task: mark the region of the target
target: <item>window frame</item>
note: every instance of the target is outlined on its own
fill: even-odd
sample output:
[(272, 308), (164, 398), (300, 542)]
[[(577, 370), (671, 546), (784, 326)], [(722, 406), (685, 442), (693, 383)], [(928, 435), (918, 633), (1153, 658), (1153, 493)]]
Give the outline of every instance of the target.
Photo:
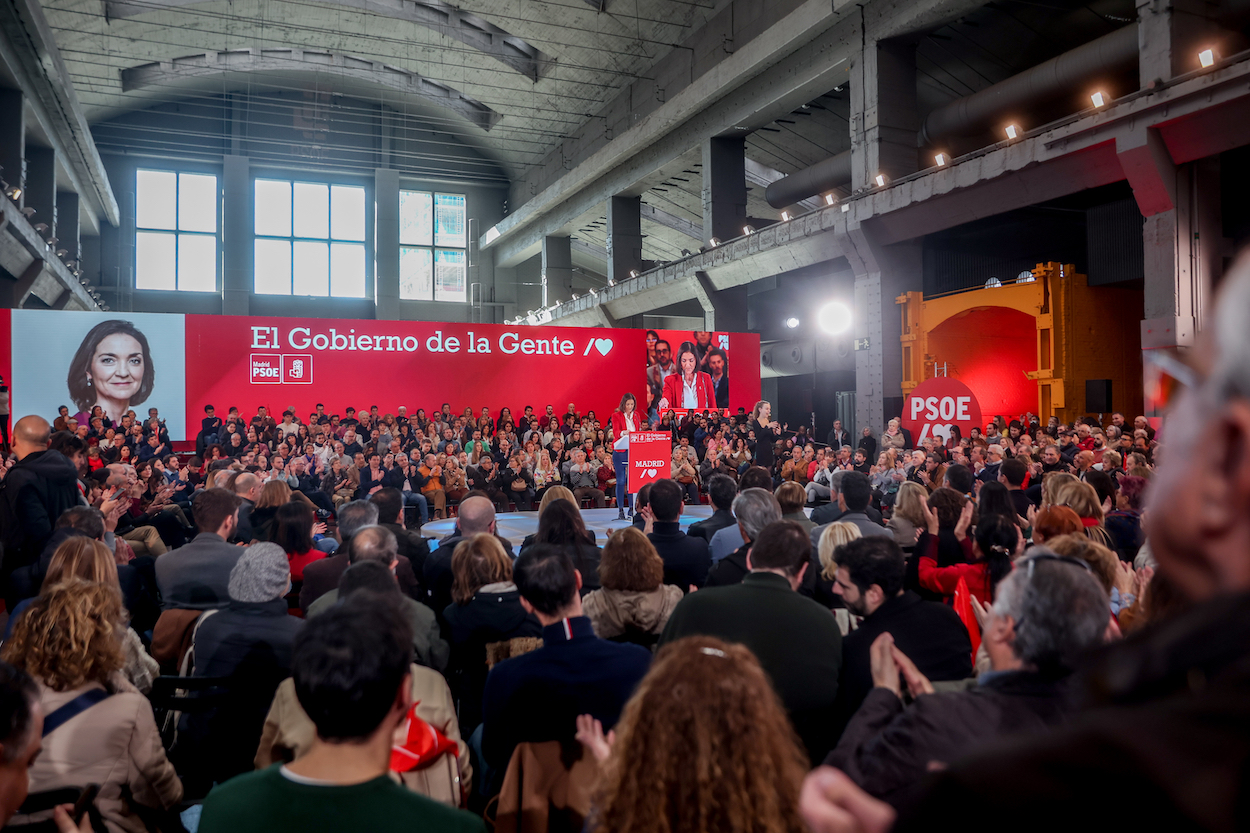
[[(133, 169), (134, 186), (131, 216), (134, 236), (130, 254), (131, 274), (131, 285), (136, 292), (175, 292), (199, 295), (220, 294), (222, 289), (224, 249), (222, 239), (223, 209), (223, 197), (222, 170), (211, 166), (188, 165), (176, 167), (141, 164), (135, 164)], [(139, 225), (139, 199), (138, 178), (141, 172), (173, 174), (175, 179), (174, 198), (174, 229), (153, 228)], [(180, 200), (182, 175), (214, 177), (214, 190), (215, 232), (185, 231), (179, 229), (181, 209)], [(173, 263), (175, 287), (171, 288), (139, 287), (138, 265), (139, 249), (138, 240), (140, 234), (167, 235), (174, 238)], [(214, 285), (212, 289), (185, 289), (180, 286), (179, 265), (180, 237), (184, 235), (213, 239), (215, 251), (214, 264)]]
[[(430, 274), (430, 297), (406, 297), (402, 294), (403, 282), (402, 266), (399, 277), (400, 287), (400, 300), (427, 303), (452, 304), (468, 304), (471, 299), (471, 289), (469, 277), (469, 251), (472, 242), (469, 238), (469, 226), (471, 195), (467, 190), (457, 191), (422, 186), (408, 187), (402, 185), (399, 189), (399, 205), (402, 206), (404, 193), (421, 193), (430, 195), (430, 244), (405, 244), (400, 236), (398, 259), (403, 264), (405, 250), (423, 250), (429, 252)], [(465, 243), (463, 247), (437, 245), (437, 200), (439, 196), (459, 197), (464, 200), (464, 211)], [(438, 298), (438, 252), (458, 253), (463, 257), (464, 299), (452, 299)], [(400, 219), (402, 228), (402, 215)]]
[[(250, 293), (256, 297), (313, 299), (320, 301), (367, 301), (375, 299), (375, 219), (376, 210), (374, 185), (370, 180), (359, 176), (253, 167), (250, 173), (250, 196), (252, 217), (249, 230), (251, 237), (250, 261), (252, 270)], [(256, 183), (263, 180), (285, 182), (291, 189), (291, 228), (288, 237), (256, 233)], [(286, 294), (258, 291), (256, 277), (256, 242), (261, 240), (284, 241), (289, 245), (291, 273)], [(298, 242), (326, 244), (327, 258), (327, 294), (321, 295), (296, 294), (294, 290), (294, 245)], [(327, 187), (327, 237), (305, 237), (295, 235), (295, 188), (297, 184), (321, 185)], [(364, 240), (350, 240), (333, 237), (333, 199), (331, 191), (335, 186), (362, 189), (364, 196), (363, 211)], [(332, 246), (337, 243), (363, 247), (364, 256), (364, 287), (361, 295), (333, 295)]]

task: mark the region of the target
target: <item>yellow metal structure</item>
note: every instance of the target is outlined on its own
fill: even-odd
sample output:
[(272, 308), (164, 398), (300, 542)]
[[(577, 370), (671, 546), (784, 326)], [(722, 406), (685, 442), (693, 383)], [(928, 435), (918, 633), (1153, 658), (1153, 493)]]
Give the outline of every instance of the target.
[(1085, 380), (1112, 379), (1117, 411), (1142, 413), (1142, 371), (1139, 323), (1142, 317), (1142, 293), (1138, 290), (1089, 286), (1085, 275), (1077, 273), (1073, 264), (1038, 263), (1032, 271), (1033, 281), (959, 292), (925, 300), (921, 292), (909, 292), (896, 298), (902, 317), (903, 397), (922, 381), (932, 377), (941, 358), (930, 349), (930, 334), (945, 321), (973, 310), (1012, 309), (1032, 317), (1036, 325), (1036, 363), (1020, 370), (1037, 383), (1036, 412), (1044, 423), (1051, 415), (1064, 422), (1086, 415)]

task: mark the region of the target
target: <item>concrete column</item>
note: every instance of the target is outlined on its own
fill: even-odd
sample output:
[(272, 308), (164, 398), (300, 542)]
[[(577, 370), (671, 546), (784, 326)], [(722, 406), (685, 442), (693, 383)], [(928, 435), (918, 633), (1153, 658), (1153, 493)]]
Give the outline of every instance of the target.
[(222, 235), (223, 257), (222, 298), (222, 313), (228, 315), (249, 315), (250, 297), (254, 290), (254, 201), (249, 159), (243, 156), (228, 155), (223, 157), (223, 212)]
[(570, 299), (572, 292), (572, 264), (570, 238), (547, 236), (542, 239), (542, 268), (541, 277), (543, 306)]
[(642, 240), (640, 220), (641, 197), (613, 196), (608, 201), (607, 222), (607, 276), (610, 281), (619, 282), (629, 278), (631, 271), (643, 269)]
[(710, 331), (746, 332), (749, 328), (748, 317), (748, 286), (739, 286), (721, 290), (716, 289), (706, 273), (698, 272), (695, 276), (695, 282), (692, 288), (704, 311), (703, 329)]
[(1215, 17), (1220, 11), (1219, 4), (1196, 0), (1138, 0), (1139, 74), (1141, 87), (1146, 88), (1154, 81), (1168, 81), (1174, 77), (1201, 68), (1197, 53), (1207, 48), (1219, 48), (1223, 39), (1219, 37), (1220, 26)]
[(400, 293), (399, 262), (399, 171), (390, 169), (375, 169), (375, 192), (376, 209), (375, 242), (375, 280), (376, 318), (388, 320), (399, 319)]
[(706, 242), (715, 237), (723, 242), (743, 235), (743, 228), (747, 223), (747, 191), (745, 179), (745, 138), (714, 138), (705, 141), (702, 150), (702, 172), (703, 232)]
[(75, 192), (61, 191), (56, 194), (57, 216), (57, 235), (58, 240), (57, 249), (63, 249), (67, 252), (63, 260), (67, 262), (81, 259), (79, 203), (79, 197)]
[[(0, 173), (0, 177), (12, 187), (25, 188), (25, 127), (24, 98), (20, 90), (0, 89), (0, 165), (3, 169)], [(25, 193), (19, 199), (19, 206), (24, 206)]]
[(876, 187), (875, 177), (882, 173), (890, 180), (914, 173), (918, 168), (916, 137), (920, 124), (916, 103), (916, 48), (914, 43), (891, 41), (868, 42), (856, 58), (852, 71), (851, 98), (852, 188)]
[(920, 243), (906, 243), (885, 247), (876, 241), (871, 229), (860, 225), (848, 230), (848, 259), (855, 274), (852, 336), (857, 340), (868, 339), (868, 348), (855, 351), (856, 389), (855, 422), (858, 427), (869, 426), (876, 432), (882, 430), (887, 420), (900, 414), (886, 412), (884, 400), (902, 396), (902, 376), (901, 317), (894, 302), (896, 297), (907, 291), (919, 291), (922, 287), (922, 256)]
[(46, 223), (48, 227), (45, 237), (56, 236), (57, 211), (56, 206), (56, 164), (55, 151), (49, 148), (33, 147), (28, 145), (26, 151), (26, 183), (25, 206), (35, 208), (36, 214), (31, 217), (32, 224)]

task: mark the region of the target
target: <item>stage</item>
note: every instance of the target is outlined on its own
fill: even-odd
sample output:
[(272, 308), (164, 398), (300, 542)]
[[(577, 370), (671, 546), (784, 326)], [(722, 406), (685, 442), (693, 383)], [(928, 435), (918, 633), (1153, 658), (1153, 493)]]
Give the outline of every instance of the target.
[[(498, 534), (511, 542), (518, 552), (523, 539), (536, 532), (538, 525), (538, 511), (504, 513), (496, 516)], [(618, 520), (618, 510), (614, 508), (595, 509), (581, 509), (581, 516), (588, 530), (595, 534), (597, 545), (602, 546), (612, 531), (631, 525), (631, 520)], [(435, 539), (429, 542), (432, 550), (436, 548), (437, 541), (451, 534), (455, 528), (456, 518), (432, 520), (422, 526), (420, 532), (423, 537)], [(713, 511), (710, 505), (688, 505), (684, 509), (680, 522), (683, 528), (694, 522), (710, 517)]]

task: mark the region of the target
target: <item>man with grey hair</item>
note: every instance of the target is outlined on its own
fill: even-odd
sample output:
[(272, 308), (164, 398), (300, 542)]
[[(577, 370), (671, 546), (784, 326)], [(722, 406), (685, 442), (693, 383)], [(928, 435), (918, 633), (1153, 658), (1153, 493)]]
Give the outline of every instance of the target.
[(246, 545), (251, 543), (255, 538), (250, 519), (250, 514), (263, 487), (262, 481), (255, 474), (248, 472), (242, 472), (235, 477), (232, 486), (235, 493), (242, 501), (239, 510), (238, 523), (233, 541)]
[[(979, 676), (977, 688), (935, 694), (933, 685), (897, 646), (889, 632), (880, 633), (870, 647), (873, 686), (825, 763), (840, 768), (867, 792), (898, 807), (936, 762), (946, 765), (1001, 737), (1029, 732), (1038, 733), (1066, 719), (1071, 711), (1069, 677), (1075, 660), (1101, 643), (1107, 626), (1108, 597), (1084, 561), (1060, 558), (1039, 545), (998, 585), (982, 632), (991, 670)], [(902, 697), (905, 687), (914, 701), (906, 708)]]
[[(316, 599), (337, 587), (342, 574), (350, 564), (350, 553), (356, 533), (365, 527), (378, 525), (379, 510), (377, 505), (367, 500), (356, 500), (341, 506), (337, 516), (338, 525), (336, 535), (342, 543), (334, 555), (310, 564), (304, 569), (304, 576), (299, 598), (301, 607), (306, 613)], [(420, 584), (414, 573), (410, 562), (402, 558), (395, 571), (402, 587), (413, 597), (420, 594)]]
[[(406, 596), (401, 596), (401, 608), (412, 625), (414, 655), (416, 663), (441, 671), (445, 670), (449, 656), (449, 644), (442, 639), (434, 613), (426, 606)], [(391, 530), (379, 525), (370, 525), (357, 530), (353, 536), (348, 556), (349, 566), (366, 561), (373, 561), (383, 564), (394, 574), (398, 565), (408, 560), (399, 557), (397, 538)], [(337, 603), (340, 592), (337, 587), (318, 598), (306, 611), (309, 618), (319, 615)]]
[(737, 526), (744, 542), (738, 549), (715, 564), (710, 571), (705, 586), (711, 587), (738, 584), (750, 571), (747, 561), (753, 541), (767, 525), (781, 520), (782, 514), (780, 505), (771, 491), (761, 488), (748, 488), (740, 493), (733, 501), (732, 510), (737, 522)]

